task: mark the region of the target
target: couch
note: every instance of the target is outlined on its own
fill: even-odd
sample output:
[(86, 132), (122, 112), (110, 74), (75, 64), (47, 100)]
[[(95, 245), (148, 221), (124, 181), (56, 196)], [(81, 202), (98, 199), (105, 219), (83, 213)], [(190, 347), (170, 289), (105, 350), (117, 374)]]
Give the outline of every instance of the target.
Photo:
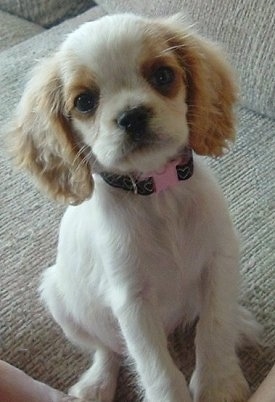
[[(129, 11), (149, 15), (166, 15), (185, 10), (203, 34), (221, 43), (229, 55), (239, 78), (240, 90), (240, 101), (237, 110), (238, 119), (237, 140), (231, 152), (222, 158), (208, 161), (218, 177), (228, 201), (232, 216), (240, 235), (242, 256), (241, 261), (242, 282), (240, 299), (243, 304), (249, 308), (263, 326), (262, 345), (243, 349), (240, 353), (241, 362), (246, 376), (253, 390), (259, 385), (275, 361), (275, 98), (275, 39), (274, 30), (275, 0), (233, 0), (229, 2), (217, 0), (153, 0), (149, 1), (119, 0), (98, 0), (96, 4), (87, 0), (78, 2), (52, 0), (44, 3), (48, 9), (36, 7), (43, 1), (23, 0), (2, 0), (0, 6), (0, 128), (0, 265), (0, 358), (22, 369), (32, 376), (55, 387), (66, 391), (89, 364), (89, 357), (69, 343), (41, 304), (37, 290), (42, 270), (54, 262), (56, 250), (59, 223), (65, 206), (55, 204), (40, 194), (25, 173), (14, 170), (4, 148), (5, 134), (4, 125), (19, 100), (28, 72), (38, 59), (52, 52), (68, 33), (85, 21), (93, 20), (108, 13)], [(180, 368), (189, 379), (194, 366), (193, 327), (183, 330), (179, 328), (169, 340), (171, 352)], [(138, 401), (140, 398), (135, 390), (135, 378), (126, 364), (121, 370), (116, 402)]]

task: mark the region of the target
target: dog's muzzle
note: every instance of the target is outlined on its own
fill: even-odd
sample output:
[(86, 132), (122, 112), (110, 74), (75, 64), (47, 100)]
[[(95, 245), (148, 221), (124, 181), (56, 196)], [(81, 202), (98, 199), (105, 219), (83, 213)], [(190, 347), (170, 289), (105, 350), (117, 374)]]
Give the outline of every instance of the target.
[(150, 116), (151, 118), (151, 113), (149, 109), (143, 106), (139, 106), (127, 110), (120, 113), (117, 118), (116, 121), (119, 128), (124, 130), (133, 142), (138, 143), (143, 142), (148, 131), (149, 122)]

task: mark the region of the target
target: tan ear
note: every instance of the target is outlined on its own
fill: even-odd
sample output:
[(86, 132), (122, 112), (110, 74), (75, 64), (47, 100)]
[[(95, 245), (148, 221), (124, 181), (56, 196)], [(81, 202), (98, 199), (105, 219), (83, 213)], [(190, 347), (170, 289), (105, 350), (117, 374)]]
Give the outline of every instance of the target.
[(17, 114), (11, 125), (8, 141), (11, 153), (17, 165), (30, 171), (37, 180), (38, 184), (53, 198), (62, 202), (76, 204), (81, 202), (92, 195), (93, 183), (89, 168), (85, 162), (85, 155), (82, 151), (82, 146), (71, 126), (69, 118), (64, 114), (64, 104), (62, 86), (58, 71), (58, 62), (54, 57), (45, 60), (34, 69), (32, 77), (27, 85), (17, 110)]
[(187, 91), (187, 100), (188, 109), (187, 116), (190, 133), (190, 144), (196, 153), (203, 155), (218, 156), (222, 155), (228, 147), (229, 142), (233, 141), (235, 137), (234, 105), (237, 97), (237, 92), (234, 75), (224, 56), (219, 48), (211, 42), (206, 40), (193, 32), (184, 34), (174, 35), (169, 46), (174, 46), (175, 51), (183, 68), (186, 81)]

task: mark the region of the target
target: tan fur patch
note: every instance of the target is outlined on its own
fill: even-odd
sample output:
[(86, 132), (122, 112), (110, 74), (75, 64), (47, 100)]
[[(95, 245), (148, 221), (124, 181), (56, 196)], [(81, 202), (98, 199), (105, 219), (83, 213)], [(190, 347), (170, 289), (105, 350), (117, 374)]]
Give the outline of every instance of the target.
[(182, 43), (179, 39), (172, 41), (171, 46), (175, 46), (175, 52), (182, 66), (186, 73), (187, 81), (187, 100), (188, 110), (187, 117), (190, 130), (190, 146), (199, 154), (213, 156), (220, 156), (228, 146), (228, 142), (233, 141), (235, 137), (235, 126), (234, 111), (233, 107), (237, 98), (237, 92), (233, 73), (221, 52), (218, 48), (206, 40), (194, 34), (190, 37), (184, 38)]
[(64, 105), (61, 82), (59, 78), (58, 67), (55, 58), (45, 60), (35, 68), (32, 78), (25, 89), (15, 121), (11, 125), (9, 136), (10, 142), (10, 151), (19, 167), (28, 169), (37, 180), (39, 186), (53, 198), (64, 203), (80, 203), (91, 195), (93, 187), (93, 183), (89, 169), (84, 160), (85, 156), (80, 152), (81, 146), (76, 135), (71, 126), (70, 121), (64, 113)]
[[(234, 108), (237, 98), (237, 89), (234, 74), (221, 50), (215, 45), (187, 28), (180, 29), (178, 24), (174, 28), (173, 23), (159, 20), (153, 24), (150, 30), (151, 34), (146, 41), (147, 52), (154, 61), (154, 55), (168, 55), (167, 63), (176, 66), (177, 76), (182, 78), (175, 81), (175, 88), (171, 87), (171, 97), (175, 96), (180, 89), (182, 81), (187, 93), (186, 103), (188, 108), (187, 117), (189, 127), (190, 143), (195, 152), (202, 155), (219, 156), (223, 154), (229, 142), (235, 140), (235, 127)], [(148, 76), (152, 68), (149, 62), (145, 62), (143, 75)], [(177, 72), (181, 69), (181, 75)]]
[[(142, 64), (141, 69), (141, 74), (152, 87), (160, 94), (166, 97), (171, 98), (176, 97), (179, 93), (183, 86), (183, 72), (176, 60), (175, 57), (169, 56), (163, 56), (159, 55), (154, 58), (150, 57)], [(172, 83), (166, 87), (162, 88), (158, 88), (152, 84), (152, 75), (161, 67), (170, 67), (174, 74), (174, 79)]]

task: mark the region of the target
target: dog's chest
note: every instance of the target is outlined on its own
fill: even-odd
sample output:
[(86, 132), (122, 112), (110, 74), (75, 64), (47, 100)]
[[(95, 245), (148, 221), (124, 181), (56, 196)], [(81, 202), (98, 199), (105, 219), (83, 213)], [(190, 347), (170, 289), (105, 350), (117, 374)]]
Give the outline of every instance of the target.
[[(113, 348), (118, 349), (119, 328), (112, 312), (114, 300), (110, 297), (112, 293), (113, 280), (120, 282), (121, 289), (138, 289), (145, 293), (149, 290), (154, 297), (158, 311), (167, 333), (171, 332), (180, 321), (190, 321), (198, 314), (200, 303), (199, 280), (202, 268), (206, 260), (205, 231), (201, 226), (196, 210), (185, 205), (185, 209), (176, 198), (167, 200), (166, 205), (158, 204), (150, 208), (140, 205), (134, 216), (132, 210), (118, 206), (107, 211), (98, 204), (88, 211), (97, 211), (89, 215), (85, 210), (70, 219), (70, 235), (63, 224), (66, 246), (78, 251), (74, 255), (75, 259), (64, 256), (66, 263), (66, 273), (69, 277), (67, 290), (63, 281), (62, 287), (64, 291), (67, 305), (77, 320), (85, 329), (100, 339), (104, 339), (106, 344), (114, 343)], [(70, 297), (75, 294), (75, 301)]]

